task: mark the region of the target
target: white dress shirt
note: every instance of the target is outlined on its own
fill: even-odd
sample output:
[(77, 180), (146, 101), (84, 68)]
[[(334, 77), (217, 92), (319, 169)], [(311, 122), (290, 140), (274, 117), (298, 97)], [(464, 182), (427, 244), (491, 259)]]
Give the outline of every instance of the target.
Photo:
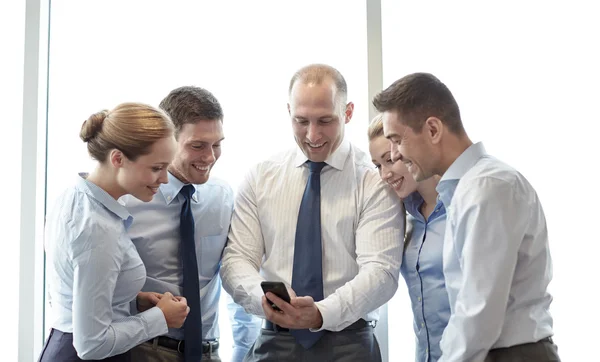
[(48, 291), (51, 307), (52, 318), (51, 327), (66, 333), (73, 333), (73, 344), (80, 358), (98, 360), (123, 353), (143, 342), (167, 332), (167, 323), (161, 310), (157, 306), (135, 316), (130, 315), (130, 302), (135, 300), (146, 279), (146, 269), (126, 231), (133, 219), (128, 211), (111, 196), (93, 183), (79, 177), (75, 186), (62, 193), (47, 216), (45, 240), (48, 266)]
[(469, 147), (451, 166), (443, 176), (437, 188), (439, 195), (447, 210), (447, 225), (444, 244), (444, 270), (451, 310), (451, 316), (441, 341), (442, 357), (438, 362), (483, 362), (490, 349), (507, 347), (527, 343), (536, 342), (552, 335), (552, 318), (548, 310), (552, 299), (546, 289), (552, 277), (552, 268), (545, 217), (540, 202), (534, 189), (522, 175), (509, 166), (488, 155), (480, 142)]
[[(327, 165), (321, 173), (321, 212), (324, 300), (316, 302), (323, 319), (322, 330), (340, 331), (361, 318), (371, 322), (378, 319), (377, 309), (391, 298), (397, 289), (402, 253), (402, 242), (404, 233), (403, 208), (386, 185), (382, 182), (369, 157), (347, 141), (343, 141), (336, 151), (326, 160)], [(290, 287), (292, 278), (296, 227), (300, 205), (309, 175), (306, 157), (297, 147), (259, 164), (251, 170), (240, 187), (236, 200), (228, 244), (225, 249), (221, 274), (226, 291), (249, 312), (264, 317), (261, 301), (263, 293), (260, 286), (261, 280), (281, 281)]]

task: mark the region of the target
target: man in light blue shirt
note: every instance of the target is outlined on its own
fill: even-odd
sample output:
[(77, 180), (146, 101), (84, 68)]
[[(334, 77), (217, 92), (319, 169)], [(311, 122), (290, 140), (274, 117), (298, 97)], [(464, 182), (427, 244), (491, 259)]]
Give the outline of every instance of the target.
[(439, 196), (447, 211), (447, 219), (443, 253), (444, 271), (451, 311), (451, 315), (440, 344), (443, 353), (438, 362), (541, 362), (560, 361), (551, 337), (553, 332), (549, 308), (552, 298), (546, 290), (552, 276), (552, 267), (544, 212), (534, 189), (523, 176), (511, 167), (488, 155), (481, 143), (473, 144), (463, 128), (458, 105), (448, 88), (435, 76), (425, 73), (416, 73), (401, 78), (375, 97), (374, 106), (383, 113), (384, 135), (394, 143), (400, 158), (418, 182), (434, 175), (442, 176), (437, 188)]
[[(168, 361), (221, 361), (218, 355), (219, 343), (218, 313), (221, 282), (219, 275), (221, 257), (227, 238), (233, 206), (233, 192), (229, 185), (219, 179), (209, 178), (211, 169), (220, 156), (223, 133), (223, 111), (217, 99), (205, 89), (194, 87), (182, 87), (172, 91), (161, 103), (160, 107), (171, 116), (176, 128), (177, 152), (173, 161), (168, 168), (168, 184), (162, 184), (151, 202), (144, 203), (132, 197), (126, 197), (122, 199), (135, 220), (128, 231), (147, 269), (147, 279), (142, 291), (160, 293), (169, 292), (177, 296), (185, 296), (189, 303), (190, 312), (183, 329), (170, 329), (167, 335), (153, 339), (135, 348), (132, 352), (132, 360), (157, 362)], [(259, 321), (251, 317), (242, 310), (238, 311), (233, 306), (236, 322), (233, 327), (234, 340), (254, 340), (259, 329), (254, 327)], [(200, 296), (196, 306), (189, 292), (195, 290)], [(199, 284), (195, 281), (190, 282), (190, 273), (197, 276)], [(149, 306), (137, 304), (137, 310), (143, 310)], [(190, 322), (196, 312), (198, 323)], [(198, 351), (191, 355), (191, 349)]]

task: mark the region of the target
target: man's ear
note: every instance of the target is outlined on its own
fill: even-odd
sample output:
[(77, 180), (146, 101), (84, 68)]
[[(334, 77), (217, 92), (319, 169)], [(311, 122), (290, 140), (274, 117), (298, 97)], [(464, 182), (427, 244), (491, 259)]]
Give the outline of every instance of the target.
[(345, 115), (344, 113), (345, 118), (344, 122), (345, 124), (349, 123), (353, 115), (354, 107), (354, 106), (353, 102), (348, 102), (345, 109)]
[(439, 144), (445, 131), (445, 128), (443, 123), (439, 118), (435, 117), (429, 117), (425, 122), (424, 127), (424, 131), (432, 144)]

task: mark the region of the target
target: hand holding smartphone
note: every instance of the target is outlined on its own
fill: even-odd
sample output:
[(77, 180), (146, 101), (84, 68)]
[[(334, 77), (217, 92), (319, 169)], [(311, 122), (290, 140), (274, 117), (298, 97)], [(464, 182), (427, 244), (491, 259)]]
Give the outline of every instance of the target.
[[(261, 281), (261, 287), (265, 295), (267, 292), (271, 292), (288, 303), (292, 302), (288, 292), (288, 290), (283, 282)], [(267, 300), (271, 306), (274, 310), (281, 311), (281, 309), (279, 308), (267, 298)]]

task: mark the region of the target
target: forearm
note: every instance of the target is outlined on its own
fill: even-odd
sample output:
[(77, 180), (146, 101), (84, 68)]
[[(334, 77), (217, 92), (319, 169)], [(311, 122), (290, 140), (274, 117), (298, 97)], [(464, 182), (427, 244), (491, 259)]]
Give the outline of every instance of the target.
[(340, 288), (334, 293), (316, 304), (323, 318), (323, 324), (321, 329), (325, 330), (336, 331), (342, 330), (356, 321), (368, 313), (375, 310), (384, 304), (392, 298), (396, 291), (398, 286), (398, 276), (394, 275), (384, 268), (377, 266), (364, 266), (359, 272), (355, 278)]
[(114, 321), (109, 325), (103, 328), (96, 328), (92, 320), (89, 325), (75, 325), (73, 332), (74, 339), (73, 343), (79, 357), (83, 359), (102, 359), (124, 353), (134, 347), (145, 341), (168, 332), (166, 321), (162, 312), (159, 308), (155, 307), (134, 316), (128, 317)]
[(225, 291), (231, 295), (234, 301), (242, 307), (248, 313), (264, 317), (264, 312), (261, 305), (261, 299), (262, 293), (260, 288), (260, 284), (264, 279), (259, 273), (259, 266), (242, 256), (232, 248), (229, 247), (224, 250), (223, 262), (220, 273)]

